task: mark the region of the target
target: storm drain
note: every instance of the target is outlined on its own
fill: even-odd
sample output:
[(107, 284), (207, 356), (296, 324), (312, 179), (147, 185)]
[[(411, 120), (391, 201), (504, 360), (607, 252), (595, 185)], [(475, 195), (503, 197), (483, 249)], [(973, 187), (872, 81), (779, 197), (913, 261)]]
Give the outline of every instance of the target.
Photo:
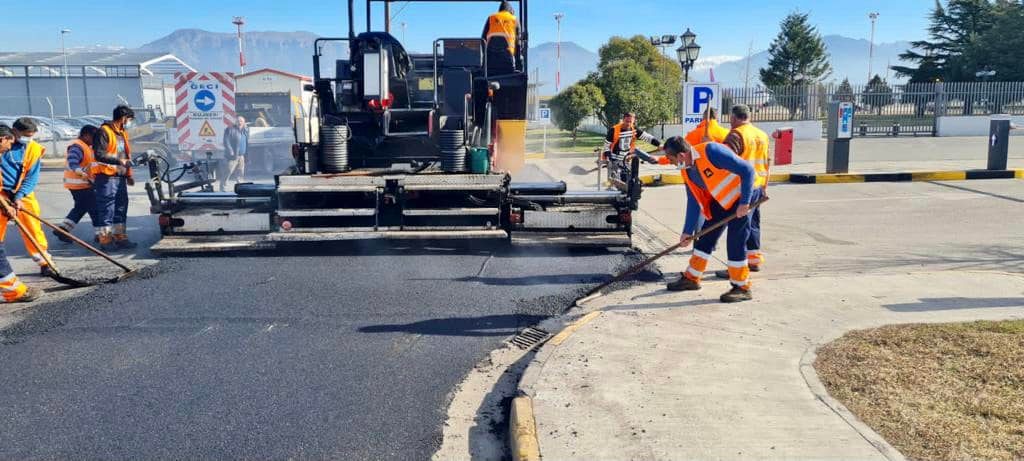
[(524, 350), (530, 349), (550, 338), (551, 334), (543, 330), (530, 327), (523, 330), (511, 339), (511, 343)]

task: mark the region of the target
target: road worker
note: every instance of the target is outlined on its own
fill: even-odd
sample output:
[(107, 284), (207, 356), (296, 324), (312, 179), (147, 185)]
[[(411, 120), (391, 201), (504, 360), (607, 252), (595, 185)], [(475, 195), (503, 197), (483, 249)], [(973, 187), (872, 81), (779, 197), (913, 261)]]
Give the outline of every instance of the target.
[[(0, 297), (4, 303), (23, 302), (31, 302), (41, 297), (42, 291), (37, 288), (26, 286), (15, 274), (6, 256), (5, 245), (0, 244)], [(0, 124), (0, 156), (3, 160), (3, 174), (6, 191), (8, 155), (12, 150), (17, 138), (14, 132), (10, 127)], [(0, 221), (2, 221), (2, 228), (1, 232), (5, 232), (8, 219), (19, 219), (17, 211), (3, 204), (0, 211)], [(21, 156), (24, 157), (24, 149)]]
[[(85, 125), (80, 130), (79, 136), (67, 147), (66, 161), (63, 181), (64, 187), (71, 193), (74, 205), (59, 226), (70, 233), (85, 214), (89, 215), (98, 241), (100, 227), (96, 207), (96, 197), (93, 188), (93, 169), (94, 157), (92, 145), (98, 128), (93, 125)], [(60, 240), (66, 243), (70, 243), (71, 239), (54, 229), (53, 234)]]
[(48, 243), (39, 221), (22, 212), (24, 210), (40, 216), (40, 208), (34, 192), (39, 180), (42, 158), (45, 152), (45, 148), (31, 139), (39, 131), (36, 122), (30, 118), (24, 117), (16, 120), (13, 124), (13, 134), (16, 140), (0, 161), (0, 170), (2, 174), (3, 190), (6, 198), (17, 212), (14, 216), (8, 213), (0, 217), (0, 241), (4, 240), (9, 219), (17, 219), (31, 235), (39, 246), (33, 245), (29, 237), (22, 233), (22, 238), (28, 253), (40, 267), (40, 274), (49, 277), (55, 275), (49, 264)]
[(702, 121), (697, 127), (686, 134), (685, 139), (691, 145), (695, 145), (707, 142), (723, 143), (730, 132), (718, 122), (719, 113), (717, 108), (709, 106), (705, 113)]
[(624, 182), (628, 182), (629, 176), (629, 156), (634, 155), (647, 163), (658, 164), (657, 158), (636, 147), (637, 140), (645, 141), (656, 147), (661, 146), (661, 141), (651, 134), (637, 128), (635, 124), (636, 116), (634, 112), (626, 112), (619, 123), (610, 128), (607, 132), (602, 155), (609, 163), (609, 177), (618, 172), (617, 177)]
[(134, 110), (121, 104), (113, 110), (112, 120), (105, 122), (94, 136), (93, 148), (95, 159), (93, 173), (99, 231), (99, 243), (104, 250), (119, 250), (135, 248), (136, 244), (128, 239), (126, 223), (129, 200), (127, 188), (134, 183), (130, 166), (131, 149), (129, 136), (125, 130), (134, 118)]
[(482, 37), (487, 45), (487, 70), (489, 75), (500, 75), (513, 73), (516, 68), (517, 41), (519, 34), (519, 25), (509, 1), (501, 1), (497, 12), (489, 16), (484, 26)]
[[(770, 143), (768, 135), (751, 123), (751, 109), (745, 105), (736, 105), (731, 109), (730, 118), (731, 129), (723, 142), (735, 153), (753, 165), (756, 175), (755, 188), (761, 189), (761, 194), (765, 195), (769, 173), (769, 155)], [(752, 213), (749, 236), (747, 243), (747, 256), (749, 267), (752, 272), (760, 271), (764, 262), (764, 256), (761, 249), (760, 210), (756, 208)], [(728, 271), (717, 271), (716, 276), (720, 278), (729, 278)]]
[(698, 290), (701, 286), (701, 279), (717, 243), (727, 227), (728, 270), (732, 289), (719, 297), (721, 301), (728, 303), (752, 300), (748, 264), (745, 250), (748, 236), (750, 206), (760, 197), (760, 190), (754, 187), (756, 177), (752, 165), (739, 157), (723, 144), (715, 143), (705, 143), (692, 146), (679, 136), (667, 140), (663, 149), (672, 164), (682, 166), (686, 175), (687, 199), (684, 228), (680, 238), (683, 249), (690, 245), (692, 236), (697, 232), (703, 216), (703, 229), (734, 216), (727, 226), (714, 230), (697, 240), (688, 267), (679, 280), (668, 284), (667, 288), (672, 291)]

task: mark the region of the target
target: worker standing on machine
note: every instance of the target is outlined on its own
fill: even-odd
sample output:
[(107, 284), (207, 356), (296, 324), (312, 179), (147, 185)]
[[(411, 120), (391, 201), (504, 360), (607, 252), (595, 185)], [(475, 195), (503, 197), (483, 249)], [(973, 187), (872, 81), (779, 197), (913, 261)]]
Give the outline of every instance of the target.
[(94, 189), (96, 193), (97, 211), (99, 222), (99, 243), (104, 250), (119, 250), (135, 248), (136, 244), (128, 239), (126, 225), (129, 200), (127, 187), (134, 184), (130, 164), (131, 147), (129, 137), (125, 130), (134, 118), (133, 109), (120, 104), (113, 111), (112, 120), (104, 123), (97, 132), (94, 138), (93, 147), (95, 157), (94, 176)]
[(489, 16), (484, 26), (482, 37), (487, 45), (487, 71), (489, 75), (500, 75), (513, 73), (516, 68), (516, 46), (519, 34), (519, 25), (512, 8), (508, 1), (502, 1), (497, 12)]
[(701, 286), (701, 279), (721, 234), (727, 228), (728, 271), (732, 289), (720, 297), (720, 301), (728, 303), (745, 301), (752, 299), (748, 264), (746, 256), (746, 242), (748, 237), (750, 205), (759, 199), (760, 189), (755, 188), (755, 175), (753, 167), (735, 154), (725, 145), (717, 143), (705, 143), (692, 146), (679, 136), (667, 140), (663, 149), (671, 164), (683, 166), (686, 175), (687, 197), (684, 228), (680, 238), (681, 248), (689, 246), (691, 237), (696, 234), (702, 215), (705, 228), (734, 216), (727, 226), (715, 229), (695, 242), (693, 252), (688, 267), (679, 280), (668, 284), (667, 288), (672, 291), (698, 290)]
[[(81, 219), (87, 214), (90, 216), (98, 241), (99, 235), (99, 224), (96, 207), (96, 197), (93, 188), (93, 170), (94, 156), (92, 148), (93, 139), (98, 129), (95, 125), (85, 125), (80, 130), (79, 136), (67, 148), (66, 162), (63, 181), (64, 187), (71, 193), (74, 206), (59, 226), (70, 233)], [(61, 242), (70, 243), (71, 239), (54, 229), (53, 233)]]
[[(769, 174), (769, 149), (770, 141), (768, 135), (751, 123), (751, 109), (745, 105), (736, 105), (731, 109), (730, 122), (732, 128), (724, 142), (734, 152), (753, 166), (756, 175), (755, 188), (761, 190), (761, 195), (765, 195)], [(761, 249), (760, 208), (752, 212), (749, 234), (746, 251), (750, 272), (759, 272), (764, 262), (764, 256)], [(728, 271), (717, 271), (716, 276), (720, 278), (729, 278)]]
[[(42, 291), (36, 288), (26, 286), (16, 275), (7, 258), (2, 236), (6, 234), (7, 224), (10, 219), (23, 219), (21, 214), (13, 207), (9, 206), (7, 202), (0, 201), (0, 243), (0, 297), (4, 303), (25, 302), (31, 302), (41, 297)], [(9, 157), (18, 138), (10, 127), (0, 124), (0, 159), (2, 157), (4, 189), (7, 190), (8, 172), (8, 165), (15, 166), (18, 162), (14, 161), (13, 155)], [(23, 147), (20, 156), (24, 159), (26, 152)], [(38, 159), (36, 159), (36, 171), (38, 175)], [(16, 207), (17, 202), (13, 202)]]
[(612, 177), (613, 171), (617, 171), (619, 180), (626, 182), (629, 178), (629, 157), (633, 155), (650, 164), (658, 164), (658, 159), (635, 146), (638, 139), (649, 143), (656, 147), (661, 146), (661, 141), (652, 135), (636, 127), (635, 122), (636, 117), (635, 113), (627, 112), (619, 123), (610, 128), (607, 132), (603, 153), (603, 158), (609, 162), (609, 177)]

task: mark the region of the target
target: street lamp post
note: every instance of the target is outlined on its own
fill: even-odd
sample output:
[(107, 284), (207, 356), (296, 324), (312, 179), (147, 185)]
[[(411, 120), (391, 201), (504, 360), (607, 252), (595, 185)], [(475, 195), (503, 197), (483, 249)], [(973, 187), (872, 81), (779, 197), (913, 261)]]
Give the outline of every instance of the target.
[(72, 31), (69, 29), (61, 29), (60, 33), (62, 54), (64, 63), (63, 72), (64, 76), (66, 93), (67, 115), (70, 119), (72, 115), (71, 111), (70, 90), (69, 78), (68, 74), (69, 70), (68, 65), (68, 58), (65, 45), (65, 35)]
[(560, 59), (561, 37), (561, 21), (564, 17), (564, 13), (555, 13), (554, 15), (557, 25), (556, 56), (556, 72), (555, 85), (556, 95), (560, 90)]
[(688, 27), (685, 33), (681, 36), (682, 42), (679, 48), (676, 49), (677, 57), (684, 73), (683, 82), (689, 81), (689, 72), (692, 68), (699, 57), (701, 46), (695, 42), (696, 36)]
[(868, 82), (870, 82), (873, 76), (872, 74), (873, 68), (873, 58), (874, 40), (876, 25), (877, 20), (880, 14), (876, 12), (871, 12), (868, 16), (871, 22), (871, 31), (869, 43), (868, 75)]

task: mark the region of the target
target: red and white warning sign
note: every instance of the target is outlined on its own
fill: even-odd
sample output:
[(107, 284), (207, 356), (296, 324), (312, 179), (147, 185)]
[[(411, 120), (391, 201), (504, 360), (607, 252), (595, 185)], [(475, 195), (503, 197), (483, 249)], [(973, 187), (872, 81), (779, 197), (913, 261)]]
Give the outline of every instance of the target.
[(234, 77), (232, 73), (209, 72), (176, 73), (176, 116), (179, 151), (214, 152), (223, 150), (223, 133), (227, 127), (236, 121), (234, 90)]

